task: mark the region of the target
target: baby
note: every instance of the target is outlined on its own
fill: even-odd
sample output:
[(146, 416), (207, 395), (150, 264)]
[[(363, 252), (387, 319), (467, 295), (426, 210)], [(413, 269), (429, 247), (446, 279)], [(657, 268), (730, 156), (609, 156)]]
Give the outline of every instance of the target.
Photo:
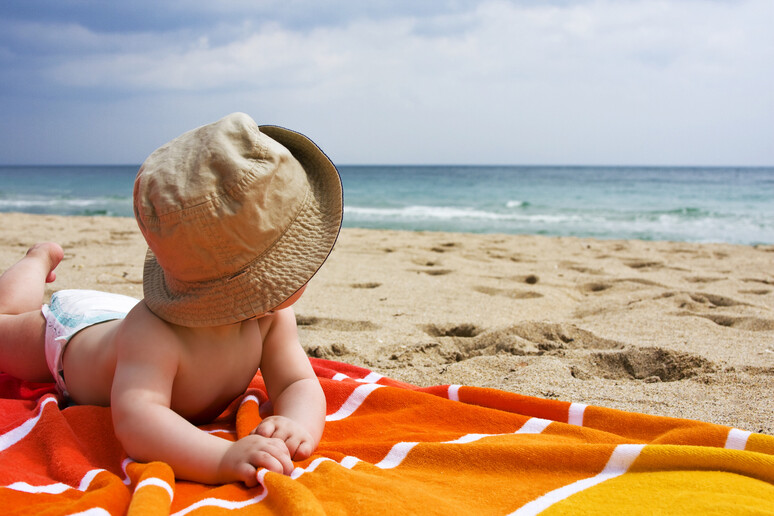
[[(46, 283), (53, 282), (64, 251), (57, 243), (38, 243), (0, 277), (0, 370), (27, 381), (55, 381), (60, 391), (75, 403), (110, 406), (116, 435), (130, 456), (139, 461), (162, 461), (170, 464), (178, 478), (211, 484), (239, 481), (254, 487), (258, 468), (290, 474), (293, 461), (310, 457), (322, 436), (325, 412), (324, 394), (299, 341), (292, 306), (332, 250), (342, 222), (342, 188), (336, 168), (315, 144), (299, 133), (273, 126), (257, 126), (249, 116), (237, 113), (179, 136), (150, 155), (139, 170), (134, 187), (135, 216), (149, 247), (144, 266), (142, 300), (94, 291), (66, 290), (54, 294), (49, 305), (41, 307)], [(260, 368), (274, 412), (249, 435), (233, 443), (200, 430), (194, 425), (213, 419), (244, 391)]]

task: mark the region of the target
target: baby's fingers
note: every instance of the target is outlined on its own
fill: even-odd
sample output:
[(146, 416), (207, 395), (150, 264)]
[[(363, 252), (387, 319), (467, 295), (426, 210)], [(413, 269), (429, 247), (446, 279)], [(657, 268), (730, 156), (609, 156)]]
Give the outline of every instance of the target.
[(278, 450), (272, 449), (268, 449), (266, 450), (255, 453), (250, 459), (250, 463), (257, 469), (263, 467), (272, 472), (289, 475), (293, 470), (294, 466), (287, 453), (278, 452)]
[(249, 488), (254, 487), (258, 484), (257, 475), (257, 467), (249, 463), (244, 463), (239, 465), (236, 469), (236, 473), (239, 479)]
[(271, 437), (285, 441), (292, 436), (293, 432), (292, 425), (288, 424), (288, 420), (279, 419), (272, 417), (262, 421), (254, 432), (264, 437)]
[(293, 460), (300, 461), (305, 459), (311, 456), (314, 451), (314, 447), (312, 443), (306, 440), (302, 440), (293, 453), (291, 451), (291, 456)]
[[(302, 434), (296, 433), (287, 436), (284, 441), (290, 455), (293, 460), (302, 460), (310, 456), (313, 450), (311, 444), (307, 438)], [(274, 436), (280, 438), (277, 434)]]
[(276, 429), (275, 423), (271, 419), (263, 420), (253, 432), (258, 435), (260, 435), (267, 438), (272, 437)]

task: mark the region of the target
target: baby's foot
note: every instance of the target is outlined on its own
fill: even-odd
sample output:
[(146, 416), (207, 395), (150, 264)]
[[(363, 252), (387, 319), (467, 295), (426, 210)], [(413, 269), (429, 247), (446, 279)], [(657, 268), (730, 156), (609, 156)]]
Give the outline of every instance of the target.
[(59, 244), (52, 242), (45, 242), (36, 244), (29, 248), (25, 256), (41, 259), (46, 263), (49, 271), (46, 277), (46, 283), (52, 283), (56, 278), (55, 269), (63, 259), (64, 252)]

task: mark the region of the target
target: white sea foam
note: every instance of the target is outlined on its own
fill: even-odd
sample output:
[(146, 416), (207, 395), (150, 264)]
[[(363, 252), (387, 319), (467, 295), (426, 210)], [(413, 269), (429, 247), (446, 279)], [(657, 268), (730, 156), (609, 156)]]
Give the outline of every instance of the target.
[(508, 221), (541, 222), (557, 223), (569, 221), (580, 221), (581, 217), (575, 214), (535, 214), (513, 213), (501, 213), (471, 208), (436, 206), (420, 206), (416, 205), (399, 208), (381, 208), (345, 206), (344, 211), (345, 215), (350, 215), (359, 219), (382, 220), (411, 220), (415, 221), (428, 220), (475, 220)]
[(68, 206), (77, 207), (86, 207), (106, 204), (106, 200), (88, 199), (30, 199), (19, 198), (15, 199), (0, 199), (0, 208), (20, 208), (18, 209), (41, 207), (39, 208), (52, 207), (64, 207)]
[(72, 215), (102, 214), (128, 216), (132, 215), (131, 199), (127, 198), (67, 198), (69, 199), (34, 197), (14, 197), (10, 198), (0, 198), (0, 212), (7, 212), (14, 211), (36, 213), (46, 213)]
[[(742, 169), (727, 168), (589, 167), (480, 167), (344, 166), (340, 169), (345, 196), (345, 226), (367, 228), (529, 234), (584, 237), (725, 242), (745, 244), (774, 243), (774, 168)], [(0, 211), (77, 215), (95, 214), (132, 216), (131, 190), (136, 171), (134, 166), (59, 167), (0, 167)]]
[(413, 206), (384, 208), (345, 206), (345, 223), (355, 226), (390, 227), (402, 224), (411, 229), (419, 227), (436, 230), (520, 233), (534, 233), (552, 235), (589, 236), (602, 238), (619, 237), (653, 240), (678, 240), (704, 242), (718, 242), (749, 243), (774, 241), (774, 224), (763, 215), (757, 220), (749, 215), (721, 215), (702, 210), (674, 210), (667, 212), (622, 212), (613, 210), (575, 211), (544, 213), (529, 213), (525, 211), (500, 212), (460, 207), (412, 205)]
[(506, 207), (509, 208), (520, 208), (525, 207), (530, 205), (530, 203), (526, 201), (515, 200), (511, 200), (506, 202)]

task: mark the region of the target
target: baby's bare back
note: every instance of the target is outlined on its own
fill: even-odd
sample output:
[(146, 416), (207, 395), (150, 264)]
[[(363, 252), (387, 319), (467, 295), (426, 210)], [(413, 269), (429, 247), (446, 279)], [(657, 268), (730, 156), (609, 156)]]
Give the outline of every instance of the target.
[[(223, 411), (231, 401), (244, 392), (260, 365), (262, 345), (262, 327), (269, 324), (268, 318), (212, 328), (187, 328), (171, 324), (158, 318), (141, 302), (122, 320), (110, 321), (86, 328), (71, 339), (65, 351), (64, 360), (65, 381), (72, 398), (76, 403), (109, 406), (116, 364), (139, 339), (166, 348), (166, 352), (176, 358), (176, 371), (171, 382), (170, 408), (190, 421), (199, 423), (211, 420)], [(142, 366), (152, 369), (156, 364), (148, 363)], [(120, 346), (128, 347), (119, 353)]]

